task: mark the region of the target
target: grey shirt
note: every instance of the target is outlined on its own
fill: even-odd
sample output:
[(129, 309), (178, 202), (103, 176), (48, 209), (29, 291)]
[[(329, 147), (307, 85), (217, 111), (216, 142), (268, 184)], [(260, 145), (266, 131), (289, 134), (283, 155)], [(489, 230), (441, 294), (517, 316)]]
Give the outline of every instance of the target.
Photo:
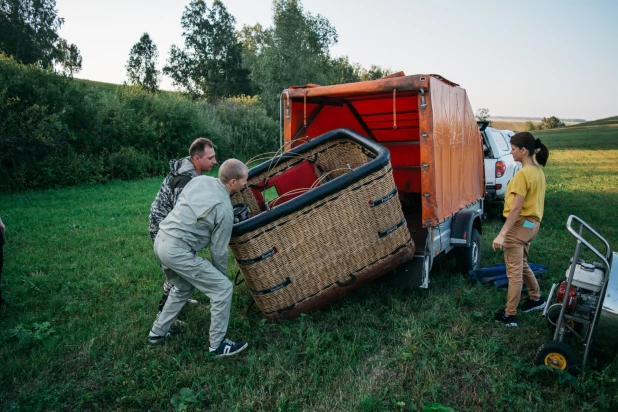
[(187, 244), (192, 249), (199, 251), (209, 246), (213, 265), (225, 275), (227, 269), (228, 255), (228, 247), (231, 237), (233, 222), (233, 208), (231, 203), (229, 189), (218, 179), (207, 176), (199, 176), (194, 178), (186, 185), (173, 209), (160, 224), (160, 231)]

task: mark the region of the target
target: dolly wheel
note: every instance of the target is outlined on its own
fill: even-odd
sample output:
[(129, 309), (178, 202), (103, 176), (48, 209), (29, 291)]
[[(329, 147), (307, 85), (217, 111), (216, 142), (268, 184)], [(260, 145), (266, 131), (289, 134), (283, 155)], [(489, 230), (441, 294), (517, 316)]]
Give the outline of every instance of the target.
[(573, 375), (576, 375), (578, 371), (578, 365), (577, 356), (573, 350), (567, 345), (561, 342), (551, 341), (541, 346), (536, 354), (534, 362), (537, 365), (547, 365), (553, 368), (569, 372)]

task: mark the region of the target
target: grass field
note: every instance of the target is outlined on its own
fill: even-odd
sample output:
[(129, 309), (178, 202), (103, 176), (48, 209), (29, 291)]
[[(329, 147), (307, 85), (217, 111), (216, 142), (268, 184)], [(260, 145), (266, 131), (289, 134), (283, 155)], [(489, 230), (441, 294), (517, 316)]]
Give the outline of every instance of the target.
[(122, 84), (118, 84), (102, 82), (84, 79), (74, 78), (75, 81), (85, 84), (89, 86), (94, 87), (103, 91), (110, 93), (114, 93), (117, 89), (119, 87), (123, 87), (123, 85)]
[[(538, 313), (518, 315), (520, 328), (507, 328), (493, 322), (492, 314), (504, 305), (505, 293), (472, 284), (454, 270), (454, 262), (448, 256), (435, 264), (429, 289), (407, 289), (373, 283), (338, 302), (294, 320), (270, 322), (245, 312), (252, 298), (244, 285), (235, 288), (229, 338), (247, 340), (251, 346), (238, 357), (220, 360), (207, 354), (209, 317), (208, 298), (196, 292), (197, 305), (188, 305), (181, 316), (187, 323), (186, 333), (158, 347), (149, 346), (145, 339), (156, 312), (162, 281), (147, 231), (149, 207), (162, 179), (143, 180), (0, 196), (0, 214), (7, 227), (2, 288), (11, 308), (0, 312), (0, 410), (171, 410), (175, 409), (229, 411), (325, 411), (470, 410), (559, 411), (618, 410), (618, 360), (601, 370), (592, 370), (576, 379), (531, 364), (537, 348), (551, 338), (548, 326)], [(530, 260), (550, 267), (541, 284), (544, 292), (564, 275), (575, 244), (564, 227), (569, 214), (581, 216), (618, 248), (618, 230), (614, 221), (618, 213), (618, 117), (610, 119), (538, 133), (551, 152), (546, 171), (548, 184), (546, 212), (538, 239), (532, 244)], [(503, 262), (501, 254), (491, 250), (491, 242), (502, 225), (493, 210), (483, 229), (483, 265)], [(237, 271), (231, 263), (228, 275)]]
[[(73, 79), (78, 82), (89, 86), (97, 89), (104, 92), (114, 94), (119, 88), (123, 88), (124, 86), (123, 84), (119, 84), (102, 82), (77, 78)], [(161, 90), (162, 93), (176, 93), (173, 91), (165, 90)]]

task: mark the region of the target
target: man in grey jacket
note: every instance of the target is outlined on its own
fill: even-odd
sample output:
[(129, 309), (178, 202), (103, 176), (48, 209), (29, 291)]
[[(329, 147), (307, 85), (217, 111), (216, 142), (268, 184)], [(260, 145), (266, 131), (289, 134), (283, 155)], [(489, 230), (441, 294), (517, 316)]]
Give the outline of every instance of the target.
[[(225, 339), (230, 314), (233, 285), (227, 276), (228, 248), (233, 226), (233, 209), (230, 196), (239, 191), (247, 184), (248, 168), (237, 159), (229, 159), (220, 166), (218, 179), (206, 176), (195, 177), (184, 188), (173, 210), (160, 224), (154, 247), (155, 254), (159, 260), (169, 282), (173, 285), (168, 298), (158, 318), (154, 323), (149, 335), (149, 342), (156, 343), (174, 333), (170, 328), (195, 288), (201, 291), (210, 298), (211, 305), (210, 346), (209, 351), (218, 356), (229, 356), (237, 354), (249, 345), (245, 342), (235, 342)], [(212, 263), (196, 253), (209, 246)]]
[[(170, 171), (162, 183), (160, 188), (150, 209), (149, 220), (149, 233), (153, 243), (159, 230), (159, 225), (173, 209), (183, 189), (192, 178), (199, 176), (204, 172), (210, 171), (217, 164), (213, 144), (208, 138), (198, 138), (191, 145), (189, 149), (189, 156), (178, 160), (173, 159), (169, 161), (170, 167)], [(163, 285), (163, 292), (162, 297), (159, 303), (159, 312), (163, 308), (172, 286), (166, 279)]]

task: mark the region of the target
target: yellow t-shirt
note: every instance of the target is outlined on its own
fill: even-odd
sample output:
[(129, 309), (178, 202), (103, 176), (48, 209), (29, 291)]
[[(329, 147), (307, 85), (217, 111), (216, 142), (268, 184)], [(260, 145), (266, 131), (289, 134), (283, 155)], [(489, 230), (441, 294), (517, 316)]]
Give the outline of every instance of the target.
[(545, 177), (541, 167), (529, 166), (525, 166), (517, 172), (507, 186), (503, 216), (507, 218), (513, 204), (515, 193), (525, 197), (523, 206), (518, 220), (524, 217), (530, 217), (540, 222), (543, 216), (546, 185)]

